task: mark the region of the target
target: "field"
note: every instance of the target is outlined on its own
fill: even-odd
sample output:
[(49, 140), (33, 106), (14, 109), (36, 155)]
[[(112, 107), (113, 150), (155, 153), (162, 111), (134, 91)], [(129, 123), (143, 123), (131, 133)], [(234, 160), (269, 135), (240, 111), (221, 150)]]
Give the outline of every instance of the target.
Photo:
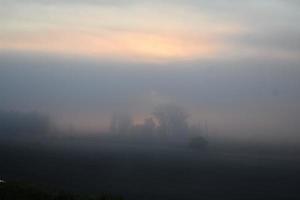
[(46, 145), (37, 144), (33, 145), (2, 145), (0, 151), (0, 174), (6, 181), (18, 181), (35, 184), (52, 189), (61, 189), (65, 191), (83, 194), (99, 194), (107, 192), (117, 195), (122, 195), (125, 199), (136, 200), (140, 199), (171, 200), (182, 199), (186, 200), (215, 199), (300, 199), (300, 159), (293, 156), (277, 156), (243, 153), (227, 153), (215, 151), (202, 152), (181, 148), (160, 148), (118, 144), (110, 145), (101, 143), (97, 146), (89, 144), (85, 147), (70, 143)]

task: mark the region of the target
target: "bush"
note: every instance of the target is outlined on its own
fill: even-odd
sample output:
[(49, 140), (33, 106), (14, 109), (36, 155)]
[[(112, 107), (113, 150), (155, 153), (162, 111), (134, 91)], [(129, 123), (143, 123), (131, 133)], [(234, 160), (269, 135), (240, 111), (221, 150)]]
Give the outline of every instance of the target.
[(193, 149), (201, 150), (205, 150), (207, 147), (208, 143), (206, 139), (202, 137), (198, 136), (198, 137), (191, 138), (189, 142), (189, 147)]

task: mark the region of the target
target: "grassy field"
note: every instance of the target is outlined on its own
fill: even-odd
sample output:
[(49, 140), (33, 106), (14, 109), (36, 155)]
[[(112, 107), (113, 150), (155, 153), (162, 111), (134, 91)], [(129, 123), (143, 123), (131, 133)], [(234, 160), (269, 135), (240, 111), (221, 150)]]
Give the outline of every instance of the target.
[(40, 145), (8, 146), (2, 145), (0, 152), (0, 174), (6, 181), (18, 181), (35, 184), (54, 190), (62, 189), (67, 192), (85, 195), (91, 195), (105, 193), (111, 193), (115, 195), (122, 195), (125, 199), (136, 200), (144, 199), (171, 200), (182, 199), (186, 200), (215, 199), (272, 199), (300, 199), (299, 187), (300, 183), (300, 160), (295, 157), (273, 156), (254, 154), (211, 152), (202, 152), (179, 148), (165, 148), (157, 149), (148, 147), (124, 145), (101, 145), (97, 148), (79, 148), (74, 144), (66, 144), (62, 145), (51, 145), (47, 147)]

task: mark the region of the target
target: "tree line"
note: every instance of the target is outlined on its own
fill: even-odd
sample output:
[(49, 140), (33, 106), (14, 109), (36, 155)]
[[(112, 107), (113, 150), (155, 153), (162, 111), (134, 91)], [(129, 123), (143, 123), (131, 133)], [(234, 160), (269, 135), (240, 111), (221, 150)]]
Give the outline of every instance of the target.
[(121, 137), (124, 136), (140, 136), (144, 138), (151, 139), (171, 140), (176, 141), (180, 141), (184, 143), (188, 142), (191, 147), (195, 148), (202, 147), (206, 146), (207, 142), (203, 136), (204, 130), (198, 125), (189, 125), (188, 120), (189, 115), (184, 108), (174, 104), (164, 104), (156, 107), (151, 114), (150, 117), (146, 117), (143, 121), (143, 123), (138, 124), (134, 124), (131, 116), (127, 113), (114, 113), (111, 120), (110, 129), (110, 133)]

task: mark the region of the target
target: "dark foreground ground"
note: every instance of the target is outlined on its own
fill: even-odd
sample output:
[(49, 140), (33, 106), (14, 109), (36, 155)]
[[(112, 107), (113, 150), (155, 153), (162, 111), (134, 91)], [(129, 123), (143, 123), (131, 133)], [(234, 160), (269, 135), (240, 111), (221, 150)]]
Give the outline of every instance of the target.
[(62, 190), (53, 190), (55, 189), (50, 190), (49, 188), (43, 187), (38, 185), (30, 184), (22, 182), (4, 182), (0, 183), (0, 199), (3, 200), (123, 200), (123, 197), (119, 196), (113, 196), (112, 194), (108, 193), (104, 193), (95, 195), (89, 194), (84, 194), (86, 195), (76, 193), (66, 192)]
[(300, 163), (297, 157), (254, 155), (237, 153), (201, 152), (177, 148), (164, 148), (160, 149), (121, 145), (99, 145), (99, 148), (85, 148), (79, 149), (71, 145), (54, 145), (50, 148), (42, 145), (28, 145), (18, 146), (2, 144), (0, 148), (0, 176), (6, 180), (38, 184), (40, 186), (55, 189), (59, 188), (69, 192), (85, 194), (99, 194), (105, 192), (123, 196), (127, 200), (170, 200), (233, 199), (243, 200), (252, 199), (272, 200), (277, 199), (300, 199)]

